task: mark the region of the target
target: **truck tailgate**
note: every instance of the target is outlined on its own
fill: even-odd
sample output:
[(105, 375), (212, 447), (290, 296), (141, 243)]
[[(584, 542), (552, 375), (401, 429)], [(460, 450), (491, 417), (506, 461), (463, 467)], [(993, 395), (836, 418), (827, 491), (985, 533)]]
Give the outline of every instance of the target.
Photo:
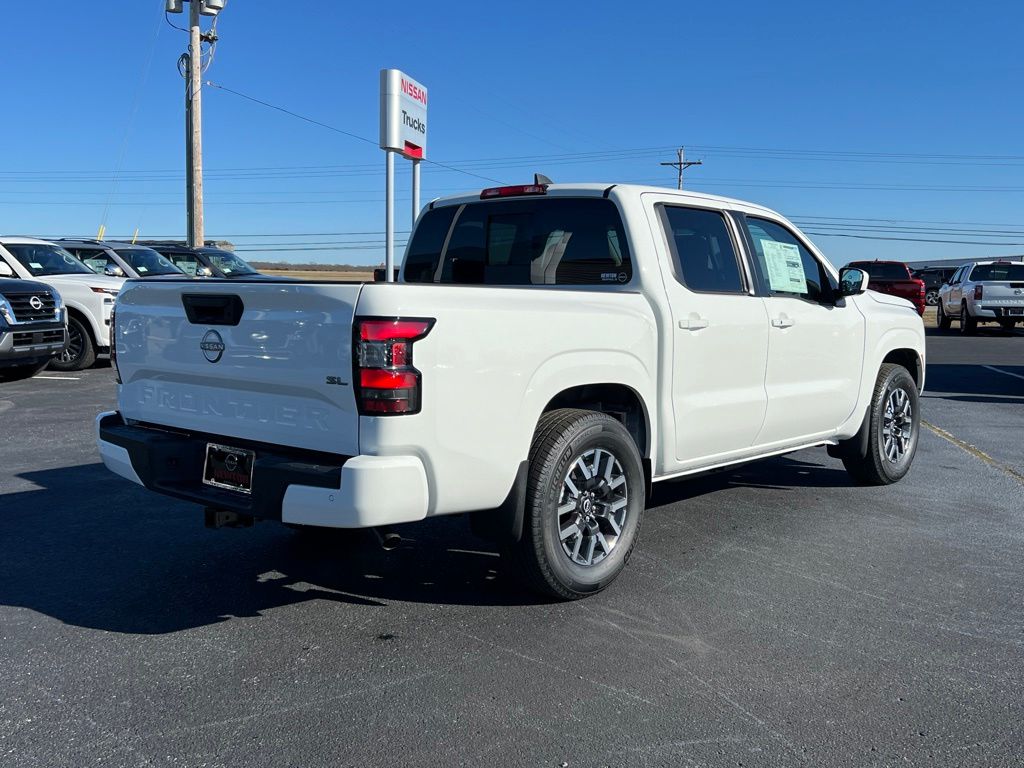
[(352, 323), (362, 285), (265, 281), (155, 281), (126, 283), (116, 306), (117, 364), (121, 378), (120, 413), (128, 419), (226, 437), (346, 455), (358, 454), (358, 417), (352, 385)]

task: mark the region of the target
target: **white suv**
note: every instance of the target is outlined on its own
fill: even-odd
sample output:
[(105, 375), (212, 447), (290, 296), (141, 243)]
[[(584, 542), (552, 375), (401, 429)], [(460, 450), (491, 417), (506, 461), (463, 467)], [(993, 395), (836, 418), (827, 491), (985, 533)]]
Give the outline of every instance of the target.
[(938, 324), (941, 329), (948, 330), (953, 320), (958, 319), (961, 333), (973, 335), (979, 322), (997, 322), (1006, 330), (1012, 330), (1017, 323), (1024, 322), (1024, 261), (999, 260), (974, 262), (961, 266), (940, 290), (937, 304)]
[(108, 354), (110, 345), (110, 321), (115, 299), (124, 283), (123, 279), (97, 275), (66, 250), (50, 242), (25, 237), (0, 237), (0, 277), (7, 276), (38, 280), (58, 290), (66, 305), (68, 324), (68, 344), (62, 353), (49, 364), (55, 370), (80, 370), (92, 366), (98, 354)]

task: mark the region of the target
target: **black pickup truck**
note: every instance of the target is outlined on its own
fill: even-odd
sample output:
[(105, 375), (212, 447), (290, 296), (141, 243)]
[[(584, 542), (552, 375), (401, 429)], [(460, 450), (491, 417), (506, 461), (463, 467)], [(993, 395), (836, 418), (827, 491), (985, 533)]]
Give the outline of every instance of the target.
[(52, 358), (61, 353), (67, 342), (66, 317), (61, 298), (55, 289), (36, 280), (0, 279), (0, 382), (32, 377), (46, 366)]

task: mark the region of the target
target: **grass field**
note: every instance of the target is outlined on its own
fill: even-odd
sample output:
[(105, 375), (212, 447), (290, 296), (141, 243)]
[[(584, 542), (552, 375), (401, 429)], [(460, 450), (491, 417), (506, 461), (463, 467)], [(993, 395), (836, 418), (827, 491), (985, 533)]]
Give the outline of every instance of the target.
[(260, 269), (265, 274), (279, 276), (293, 277), (298, 279), (315, 281), (320, 280), (327, 281), (370, 282), (374, 279), (372, 269), (365, 271), (298, 270), (276, 269)]

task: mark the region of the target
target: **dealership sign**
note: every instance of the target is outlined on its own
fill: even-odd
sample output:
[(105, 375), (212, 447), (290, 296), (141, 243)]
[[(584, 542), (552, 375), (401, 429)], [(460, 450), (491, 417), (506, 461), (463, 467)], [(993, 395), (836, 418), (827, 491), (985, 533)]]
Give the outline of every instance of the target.
[(426, 155), (428, 94), (426, 87), (395, 68), (380, 71), (380, 147), (385, 150), (396, 151), (410, 159), (424, 159)]

